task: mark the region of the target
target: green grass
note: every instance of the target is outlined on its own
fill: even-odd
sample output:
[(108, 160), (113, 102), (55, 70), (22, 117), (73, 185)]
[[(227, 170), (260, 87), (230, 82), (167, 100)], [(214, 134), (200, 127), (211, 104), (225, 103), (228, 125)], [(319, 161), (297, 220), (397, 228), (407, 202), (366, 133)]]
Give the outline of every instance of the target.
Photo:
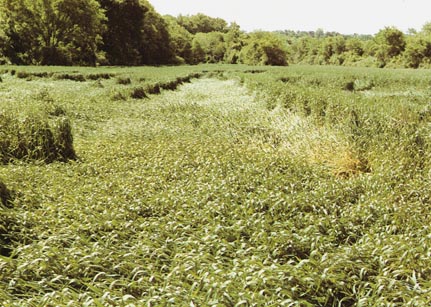
[[(67, 131), (63, 137), (73, 149), (77, 159), (54, 159), (47, 161), (44, 156), (16, 157), (0, 166), (0, 193), (2, 201), (0, 221), (0, 301), (2, 306), (413, 306), (428, 306), (431, 302), (431, 218), (429, 214), (430, 190), (430, 71), (298, 66), (259, 69), (254, 66), (203, 66), (124, 68), (5, 67), (0, 85), (0, 106), (11, 122), (2, 139), (12, 139), (18, 132)], [(24, 119), (37, 121), (36, 130), (23, 127)], [(132, 94), (139, 87), (147, 99), (133, 99)], [(59, 78), (55, 75), (82, 76), (84, 80)], [(130, 84), (118, 84), (119, 79), (130, 79)], [(24, 78), (18, 77), (18, 71), (30, 74)]]

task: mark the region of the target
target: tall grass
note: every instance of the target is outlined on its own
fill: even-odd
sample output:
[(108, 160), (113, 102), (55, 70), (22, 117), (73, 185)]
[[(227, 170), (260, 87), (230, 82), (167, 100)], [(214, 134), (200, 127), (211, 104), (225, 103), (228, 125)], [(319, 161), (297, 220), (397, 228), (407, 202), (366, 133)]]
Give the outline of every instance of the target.
[(11, 193), (4, 183), (0, 180), (0, 256), (6, 257), (10, 256), (12, 251), (11, 246), (11, 238), (9, 232), (13, 223), (11, 216), (8, 212), (11, 205), (12, 198), (11, 197)]
[[(264, 100), (269, 110), (279, 107), (307, 118), (307, 121), (321, 127), (316, 129), (330, 129), (340, 131), (349, 144), (345, 146), (346, 150), (354, 153), (356, 162), (351, 161), (352, 166), (360, 164), (359, 169), (377, 169), (384, 164), (396, 165), (403, 163), (411, 169), (416, 165), (422, 165), (428, 161), (427, 151), (429, 140), (427, 133), (428, 122), (426, 113), (429, 103), (427, 97), (427, 86), (422, 77), (408, 71), (401, 72), (384, 77), (380, 71), (357, 69), (346, 70), (344, 74), (330, 74), (319, 76), (324, 70), (315, 69), (316, 74), (305, 74), (303, 70), (300, 76), (297, 72), (277, 71), (270, 76), (265, 74), (256, 77), (244, 76), (248, 87), (259, 93), (260, 99)], [(395, 85), (400, 89), (416, 89), (409, 92), (397, 92), (391, 97), (375, 97), (381, 93), (388, 93)], [(319, 146), (322, 150), (322, 155), (337, 156), (337, 152), (324, 154), (325, 146)], [(346, 84), (351, 84), (352, 93), (346, 90)], [(346, 152), (340, 156), (348, 157), (350, 153)], [(354, 79), (354, 82), (346, 81), (350, 79)]]
[(8, 206), (11, 199), (11, 196), (10, 191), (9, 191), (4, 183), (0, 181), (0, 201), (1, 205), (6, 206)]
[[(39, 137), (22, 137), (38, 144), (36, 149), (55, 144), (54, 153), (63, 155), (75, 149), (80, 158), (78, 163), (8, 163), (0, 167), (0, 177), (10, 192), (0, 216), (0, 303), (6, 306), (332, 306), (429, 306), (431, 301), (430, 266), (430, 147), (429, 76), (427, 71), (357, 69), (298, 66), (260, 69), (238, 66), (185, 66), (152, 68), (75, 68), (7, 67), (8, 71), (46, 72), (89, 75), (106, 73), (131, 78), (132, 85), (117, 84), (116, 78), (101, 78), (97, 87), (88, 77), (85, 82), (34, 77), (28, 81), (6, 73), (1, 84), (3, 113), (9, 121), (7, 135), (20, 132)], [(145, 101), (131, 99), (130, 92), (141, 86), (148, 97)], [(189, 75), (200, 74), (205, 69), (212, 77), (186, 80)], [(175, 91), (168, 90), (172, 82), (178, 82)], [(112, 99), (116, 92), (121, 94), (120, 100)], [(345, 88), (352, 82), (353, 89)]]
[(9, 163), (15, 160), (41, 160), (49, 163), (56, 160), (63, 161), (77, 158), (73, 147), (73, 140), (70, 122), (64, 118), (60, 118), (53, 120), (51, 124), (41, 118), (30, 116), (20, 118), (15, 115), (4, 113), (0, 115), (0, 133), (2, 136), (0, 142), (0, 161), (3, 163)]

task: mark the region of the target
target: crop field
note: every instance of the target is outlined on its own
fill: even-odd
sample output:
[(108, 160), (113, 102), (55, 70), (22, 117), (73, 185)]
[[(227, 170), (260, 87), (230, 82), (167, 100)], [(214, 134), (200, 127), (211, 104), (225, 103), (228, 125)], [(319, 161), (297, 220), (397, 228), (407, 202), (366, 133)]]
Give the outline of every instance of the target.
[(429, 70), (383, 70), (367, 68), (292, 66), (285, 68), (215, 65), (173, 67), (101, 68), (0, 66), (0, 306), (272, 306), (332, 306), (336, 307), (431, 306), (431, 78)]

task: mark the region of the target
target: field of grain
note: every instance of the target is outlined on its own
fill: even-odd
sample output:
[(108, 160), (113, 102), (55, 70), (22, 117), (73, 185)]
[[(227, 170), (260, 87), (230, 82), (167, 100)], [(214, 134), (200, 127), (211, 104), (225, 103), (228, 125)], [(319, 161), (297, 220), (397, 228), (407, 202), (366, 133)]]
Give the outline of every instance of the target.
[(33, 67), (0, 66), (0, 306), (6, 306), (376, 306), (427, 306), (431, 304), (431, 147), (431, 78), (427, 70), (387, 70), (356, 68), (297, 66), (282, 68), (202, 65), (177, 67), (99, 68)]

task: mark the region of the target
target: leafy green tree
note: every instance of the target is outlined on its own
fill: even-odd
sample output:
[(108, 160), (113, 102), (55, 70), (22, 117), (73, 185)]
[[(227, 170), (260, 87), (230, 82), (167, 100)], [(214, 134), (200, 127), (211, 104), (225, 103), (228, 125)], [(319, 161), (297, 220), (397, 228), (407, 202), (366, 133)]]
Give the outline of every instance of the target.
[(224, 62), (230, 64), (236, 64), (238, 63), (241, 51), (244, 45), (244, 35), (240, 28), (239, 24), (233, 23), (229, 26), (229, 31), (225, 35), (225, 49), (226, 49), (224, 57)]
[(287, 59), (288, 54), (287, 52), (286, 43), (282, 41), (280, 37), (274, 33), (268, 32), (253, 32), (246, 41), (246, 44), (243, 48), (240, 55), (240, 61), (245, 64), (252, 65), (263, 65), (284, 66), (288, 66)]
[[(195, 56), (196, 61), (198, 59), (202, 62), (211, 63), (215, 63), (222, 62), (226, 49), (224, 39), (224, 35), (219, 32), (211, 32), (207, 33), (197, 33), (194, 37), (193, 42), (194, 50), (200, 54)], [(201, 52), (205, 53), (204, 54), (203, 61), (202, 60)]]
[(420, 38), (418, 38), (414, 37), (414, 38), (409, 39), (409, 41), (405, 51), (404, 54), (405, 63), (406, 67), (414, 68), (418, 68), (422, 62), (424, 58), (424, 53), (426, 53), (427, 47), (427, 45), (425, 41)]
[(358, 38), (354, 37), (355, 38), (350, 38), (346, 40), (346, 51), (356, 56), (362, 56), (364, 53), (364, 45), (362, 40)]
[(142, 64), (149, 64), (153, 65), (164, 64), (168, 64), (174, 62), (174, 54), (171, 48), (171, 39), (167, 24), (160, 14), (158, 14), (148, 1), (141, 0), (142, 5), (149, 9), (145, 12), (142, 33), (142, 39), (143, 43), (141, 46), (140, 51), (142, 55)]
[(228, 28), (228, 25), (226, 21), (220, 18), (214, 18), (201, 13), (197, 13), (199, 14), (189, 16), (185, 16), (181, 15), (177, 17), (178, 23), (182, 26), (189, 32), (192, 34), (202, 33), (219, 32), (227, 32)]
[(422, 28), (421, 33), (424, 35), (431, 35), (431, 22), (428, 22), (424, 24)]
[(106, 53), (106, 57), (109, 64), (114, 65), (139, 65), (142, 61), (139, 49), (142, 43), (141, 36), (145, 11), (146, 8), (140, 5), (139, 1), (131, 0), (120, 1), (110, 0), (98, 0), (105, 12), (107, 18), (106, 25), (107, 29), (103, 36), (103, 49)]
[(406, 48), (404, 54), (405, 66), (412, 68), (417, 68), (424, 64), (431, 65), (431, 23), (429, 29), (424, 26), (423, 30), (415, 35), (408, 37)]
[(172, 51), (177, 58), (176, 62), (181, 64), (182, 63), (186, 63), (190, 64), (193, 62), (193, 58), (192, 45), (193, 35), (188, 32), (185, 28), (178, 24), (177, 20), (174, 16), (167, 15), (163, 17), (168, 25), (168, 30), (170, 34), (171, 46)]
[(1, 13), (1, 27), (4, 33), (0, 48), (3, 54), (15, 64), (73, 65), (71, 64), (96, 65), (98, 46), (101, 41), (101, 35), (103, 31), (103, 24), (104, 14), (96, 0), (0, 0)]
[(345, 51), (342, 55), (343, 60), (342, 64), (345, 65), (355, 65), (363, 59), (363, 54), (364, 56), (365, 52), (364, 40), (354, 36), (355, 37), (347, 37), (346, 40), (345, 47)]
[(377, 43), (377, 47), (376, 58), (380, 61), (382, 66), (386, 65), (387, 62), (393, 58), (400, 55), (405, 49), (406, 45), (406, 41), (405, 36), (402, 31), (398, 30), (397, 28), (391, 27), (387, 27), (379, 31), (375, 37), (376, 45)]
[(289, 47), (290, 53), (290, 59), (295, 63), (301, 63), (305, 62), (310, 63), (310, 58), (312, 58), (318, 53), (318, 48), (316, 48), (317, 40), (310, 36), (306, 35), (307, 36), (301, 36), (293, 39)]
[(170, 37), (168, 30), (168, 26), (164, 19), (160, 16), (148, 2), (143, 0), (99, 0), (103, 8), (106, 12), (107, 21), (106, 25), (108, 29), (103, 37), (104, 45), (103, 49), (106, 53), (107, 60), (112, 65), (128, 65), (159, 64), (168, 63), (173, 60), (173, 53), (171, 48)]
[(321, 47), (319, 53), (324, 64), (328, 64), (329, 63), (333, 64), (335, 63), (331, 63), (331, 59), (333, 56), (337, 56), (342, 54), (346, 49), (346, 43), (344, 38), (340, 34), (339, 36), (331, 37), (325, 37), (320, 45)]
[(193, 40), (192, 43), (192, 57), (191, 64), (195, 64), (204, 63), (206, 58), (206, 56), (205, 52), (200, 43), (199, 40)]
[[(6, 44), (7, 38), (1, 26), (0, 28), (0, 65), (3, 65), (7, 63), (8, 61), (7, 57), (4, 54), (3, 48), (1, 48), (1, 46), (5, 46)], [(0, 25), (2, 24), (2, 20), (0, 19)], [(0, 17), (1, 18), (1, 15)]]

